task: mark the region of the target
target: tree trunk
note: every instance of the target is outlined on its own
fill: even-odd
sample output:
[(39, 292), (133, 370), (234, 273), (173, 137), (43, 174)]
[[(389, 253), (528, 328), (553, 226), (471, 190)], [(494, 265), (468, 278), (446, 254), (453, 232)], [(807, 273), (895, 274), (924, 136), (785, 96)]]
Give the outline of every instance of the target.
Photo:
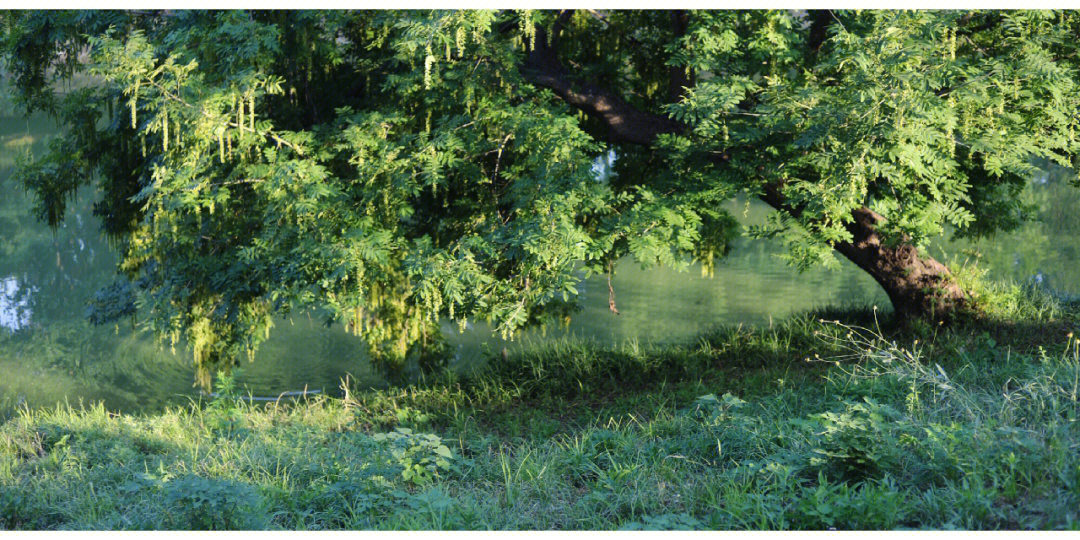
[[(864, 206), (851, 211), (853, 221), (846, 226), (853, 237), (852, 241), (836, 244), (835, 249), (873, 277), (887, 293), (899, 318), (921, 317), (944, 320), (967, 304), (967, 296), (953, 278), (945, 265), (928, 256), (919, 256), (916, 247), (905, 239), (892, 246), (885, 246), (877, 227), (885, 218)], [(651, 146), (659, 134), (683, 132), (687, 127), (665, 116), (651, 114), (637, 109), (613, 93), (594, 84), (575, 80), (566, 73), (558, 59), (559, 30), (573, 12), (569, 10), (560, 13), (550, 45), (546, 37), (546, 29), (537, 26), (536, 48), (530, 50), (522, 67), (523, 74), (533, 84), (551, 90), (567, 103), (602, 121), (609, 129), (609, 139), (616, 142)], [(803, 209), (790, 205), (782, 193), (782, 184), (767, 184), (760, 198), (773, 207), (798, 218)], [(812, 19), (811, 40), (817, 48), (823, 36), (825, 13), (818, 13)], [(693, 83), (684, 79), (686, 70), (671, 70), (671, 90)], [(685, 31), (677, 18), (675, 32)], [(726, 154), (715, 158), (721, 163), (730, 157)]]
[[(878, 230), (878, 225), (886, 220), (883, 216), (864, 206), (852, 210), (853, 221), (845, 226), (852, 236), (852, 241), (838, 243), (833, 247), (857, 266), (872, 276), (888, 295), (897, 316), (903, 320), (917, 317), (941, 320), (949, 319), (958, 309), (967, 305), (968, 296), (953, 279), (951, 273), (945, 265), (928, 255), (920, 255), (916, 247), (905, 238), (891, 246), (886, 245)], [(798, 219), (802, 209), (788, 204), (783, 194), (781, 185), (767, 185), (760, 199), (779, 211), (783, 211)]]
[(905, 240), (894, 246), (886, 246), (877, 230), (877, 225), (885, 219), (865, 206), (852, 211), (854, 221), (846, 226), (853, 236), (852, 241), (836, 244), (835, 249), (873, 277), (882, 287), (888, 295), (896, 313), (900, 318), (923, 317), (941, 320), (948, 318), (967, 303), (967, 295), (955, 281), (945, 265), (929, 256), (919, 254), (916, 247)]

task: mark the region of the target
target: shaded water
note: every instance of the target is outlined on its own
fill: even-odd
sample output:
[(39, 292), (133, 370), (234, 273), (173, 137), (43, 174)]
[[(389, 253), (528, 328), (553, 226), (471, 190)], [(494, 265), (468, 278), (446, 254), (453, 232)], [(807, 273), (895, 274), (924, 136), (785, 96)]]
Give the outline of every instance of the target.
[[(84, 320), (85, 305), (99, 287), (111, 282), (116, 258), (100, 235), (99, 222), (92, 214), (90, 193), (83, 193), (70, 207), (68, 219), (55, 233), (34, 219), (29, 212), (30, 197), (8, 179), (16, 156), (31, 150), (40, 154), (55, 128), (43, 120), (6, 117), (0, 120), (0, 374), (0, 417), (17, 405), (46, 406), (59, 402), (104, 401), (109, 409), (129, 412), (155, 409), (196, 397), (190, 353), (178, 349), (175, 354), (128, 325), (94, 327)], [(642, 270), (629, 260), (620, 265), (613, 280), (620, 317), (608, 312), (606, 279), (591, 278), (578, 287), (583, 308), (567, 329), (528, 332), (526, 340), (571, 335), (617, 344), (634, 338), (642, 343), (687, 340), (715, 324), (762, 324), (820, 306), (842, 304), (889, 305), (886, 296), (873, 280), (843, 259), (838, 270), (818, 268), (800, 275), (777, 256), (783, 251), (778, 243), (740, 238), (711, 278), (701, 276), (698, 266), (682, 273), (666, 269)], [(1080, 228), (1072, 213), (1080, 199), (1079, 191), (1066, 186), (1060, 175), (1045, 175), (1027, 195), (1039, 204), (1045, 222), (1033, 223), (1011, 235), (972, 245), (951, 243), (937, 249), (962, 258), (977, 248), (994, 277), (1036, 282), (1070, 294), (1080, 293)], [(343, 375), (378, 386), (384, 383), (368, 368), (359, 339), (300, 315), (280, 321), (251, 364), (245, 364), (238, 381), (256, 397), (309, 388), (335, 392)], [(459, 333), (455, 324), (444, 326), (461, 366), (477, 365), (482, 359), (482, 350), (518, 346), (498, 340), (482, 323)], [(730, 210), (745, 224), (761, 223), (770, 210), (759, 202), (731, 202)]]

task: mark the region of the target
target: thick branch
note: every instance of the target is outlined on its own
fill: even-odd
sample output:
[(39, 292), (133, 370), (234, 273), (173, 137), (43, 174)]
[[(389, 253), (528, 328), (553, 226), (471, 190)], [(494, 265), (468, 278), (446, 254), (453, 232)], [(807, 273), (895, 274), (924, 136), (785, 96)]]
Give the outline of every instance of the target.
[[(917, 249), (906, 236), (893, 244), (886, 243), (879, 229), (885, 221), (885, 217), (863, 205), (851, 211), (852, 221), (844, 225), (852, 237), (851, 241), (837, 243), (832, 247), (870, 275), (880, 284), (888, 295), (896, 313), (903, 317), (932, 316), (942, 320), (949, 317), (956, 309), (969, 304), (969, 298), (953, 279), (947, 267), (932, 257), (919, 255)], [(763, 201), (779, 211), (784, 211), (797, 218), (802, 214), (802, 208), (788, 204), (782, 193), (782, 184), (767, 184), (761, 197)]]
[(660, 134), (684, 132), (685, 126), (665, 116), (646, 113), (635, 108), (615, 94), (590, 83), (573, 80), (565, 71), (557, 58), (558, 35), (553, 36), (551, 46), (547, 44), (546, 30), (538, 26), (536, 30), (535, 48), (528, 52), (522, 73), (534, 85), (552, 90), (555, 94), (569, 104), (602, 121), (609, 129), (614, 141), (650, 146)]
[[(686, 88), (693, 86), (693, 73), (690, 69), (678, 66), (669, 66), (669, 94), (672, 101), (677, 101), (681, 99), (685, 92)], [(689, 18), (688, 13), (684, 10), (672, 10), (671, 15), (673, 28), (673, 32), (676, 38), (684, 36), (689, 26)]]
[[(851, 219), (845, 226), (852, 237), (852, 241), (836, 243), (834, 248), (877, 280), (888, 294), (896, 312), (902, 316), (936, 314), (945, 315), (968, 302), (963, 292), (952, 280), (947, 267), (932, 258), (921, 256), (906, 237), (893, 244), (887, 244), (879, 230), (886, 218), (867, 207), (861, 206), (852, 210)], [(638, 110), (614, 94), (590, 84), (577, 83), (567, 76), (557, 58), (557, 35), (549, 47), (542, 29), (538, 28), (537, 47), (529, 53), (523, 71), (528, 80), (541, 87), (549, 88), (565, 101), (605, 123), (617, 141), (649, 146), (662, 134), (676, 134), (685, 131), (684, 126), (667, 118)], [(782, 182), (764, 184), (760, 198), (772, 207), (797, 219), (803, 214), (803, 207), (790, 203), (784, 195)], [(820, 14), (815, 14), (811, 41), (819, 39), (826, 24)], [(729, 153), (717, 154), (714, 161), (720, 164), (730, 159)]]
[(832, 14), (827, 10), (809, 10), (806, 16), (810, 19), (810, 24), (807, 39), (807, 44), (810, 50), (817, 53), (827, 38), (827, 29), (833, 18)]

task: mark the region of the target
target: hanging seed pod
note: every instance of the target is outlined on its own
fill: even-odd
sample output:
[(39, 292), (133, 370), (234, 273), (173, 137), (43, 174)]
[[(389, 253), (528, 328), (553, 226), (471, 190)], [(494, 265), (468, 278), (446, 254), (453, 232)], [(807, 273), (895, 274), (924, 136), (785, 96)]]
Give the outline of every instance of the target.
[(956, 46), (956, 28), (946, 28), (945, 39), (946, 52), (948, 61), (955, 60)]
[(433, 55), (429, 52), (425, 58), (424, 69), (424, 86), (425, 90), (430, 89), (431, 83), (431, 68), (434, 63), (435, 59)]
[(131, 121), (132, 129), (137, 129), (137, 104), (138, 92), (141, 81), (137, 80), (130, 100), (131, 116)]
[(943, 33), (942, 43), (943, 47), (942, 54), (943, 61), (948, 59), (948, 52), (949, 34), (950, 28), (946, 27)]
[(219, 158), (221, 163), (224, 164), (225, 162), (225, 156), (224, 139), (222, 135), (218, 133), (219, 151)]
[(534, 51), (536, 47), (536, 27), (532, 20), (533, 18), (533, 10), (526, 10), (523, 16), (526, 32), (526, 36), (529, 41), (529, 48)]
[(167, 109), (163, 109), (163, 134), (162, 138), (163, 144), (163, 152), (168, 152), (169, 138), (169, 125), (167, 113)]
[(250, 129), (254, 134), (255, 130), (255, 99), (253, 93), (249, 98), (249, 113)]
[(226, 140), (227, 152), (230, 158), (231, 158), (233, 153), (231, 141), (231, 132), (229, 132), (226, 136)]
[(242, 131), (245, 125), (244, 120), (244, 101), (241, 96), (240, 100), (238, 112), (238, 119), (237, 124), (240, 130)]

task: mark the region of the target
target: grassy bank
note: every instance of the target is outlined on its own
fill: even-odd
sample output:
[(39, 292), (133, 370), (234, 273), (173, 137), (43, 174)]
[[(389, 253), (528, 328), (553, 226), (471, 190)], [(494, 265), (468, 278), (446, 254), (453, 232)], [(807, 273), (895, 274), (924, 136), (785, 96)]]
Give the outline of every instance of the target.
[(797, 317), (769, 329), (721, 328), (683, 346), (614, 348), (563, 342), (493, 361), (490, 369), (469, 379), (446, 373), (407, 389), (353, 391), (344, 399), (323, 398), (300, 403), (247, 404), (225, 382), (222, 399), (150, 416), (116, 416), (101, 408), (25, 411), (0, 427), (0, 526), (7, 528), (379, 528), (399, 529), (830, 528), (1079, 528), (1080, 520), (1080, 342), (1069, 333), (1080, 329), (1074, 306), (1011, 286), (980, 287), (984, 317), (949, 326), (917, 325), (898, 330), (876, 325), (874, 311), (847, 310)]

